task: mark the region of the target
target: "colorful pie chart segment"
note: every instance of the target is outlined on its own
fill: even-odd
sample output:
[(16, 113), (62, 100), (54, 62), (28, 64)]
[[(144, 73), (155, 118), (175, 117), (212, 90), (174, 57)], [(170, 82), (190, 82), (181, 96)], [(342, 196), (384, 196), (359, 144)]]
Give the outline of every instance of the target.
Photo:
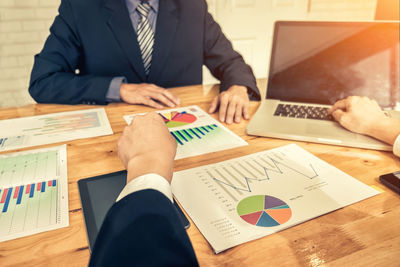
[(197, 120), (196, 116), (193, 115), (185, 112), (177, 112), (173, 111), (173, 112), (164, 113), (160, 114), (163, 118), (165, 123), (168, 128), (171, 128), (183, 126), (190, 124), (196, 121)]
[(238, 203), (237, 208), (237, 212), (240, 217), (245, 221), (250, 224), (261, 227), (271, 227), (278, 226), (287, 222), (292, 216), (292, 212), (289, 206), (283, 201), (277, 198), (271, 196), (265, 195), (256, 195), (245, 198)]

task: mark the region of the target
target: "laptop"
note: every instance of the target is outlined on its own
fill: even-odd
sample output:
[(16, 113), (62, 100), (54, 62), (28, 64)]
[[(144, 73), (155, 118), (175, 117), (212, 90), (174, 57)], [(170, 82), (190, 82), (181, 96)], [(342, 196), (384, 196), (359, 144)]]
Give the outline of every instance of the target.
[(392, 150), (391, 146), (370, 137), (350, 132), (342, 127), (329, 116), (327, 111), (336, 101), (353, 95), (364, 96), (374, 99), (386, 110), (388, 115), (400, 119), (400, 86), (399, 77), (400, 73), (399, 60), (400, 55), (399, 32), (399, 22), (321, 22), (279, 21), (275, 24), (266, 96), (247, 128), (247, 133), (253, 135), (330, 144), (335, 145), (381, 150)]

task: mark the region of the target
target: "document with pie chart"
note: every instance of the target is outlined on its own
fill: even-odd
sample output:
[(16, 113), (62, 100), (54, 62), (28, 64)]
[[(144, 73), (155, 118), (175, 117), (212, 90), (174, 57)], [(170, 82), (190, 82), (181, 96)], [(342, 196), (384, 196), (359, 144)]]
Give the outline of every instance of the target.
[(216, 253), (220, 252), (237, 245), (269, 235), (373, 196), (380, 193), (376, 190), (364, 184), (322, 160), (296, 145), (292, 144), (282, 147), (257, 153), (234, 159), (174, 173), (172, 184), (173, 194), (211, 245)]
[[(233, 148), (248, 145), (245, 141), (235, 134), (197, 106), (190, 106), (186, 107), (159, 111), (158, 112), (163, 119), (171, 134), (177, 143), (177, 154), (175, 159), (180, 159)], [(129, 124), (135, 116), (145, 114), (143, 113), (124, 116), (125, 121)]]

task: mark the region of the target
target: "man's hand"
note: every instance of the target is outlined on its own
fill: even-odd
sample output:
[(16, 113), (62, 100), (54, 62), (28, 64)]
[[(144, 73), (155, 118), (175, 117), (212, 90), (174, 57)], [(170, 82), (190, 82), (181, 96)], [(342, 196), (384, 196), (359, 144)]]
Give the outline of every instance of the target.
[(153, 84), (132, 84), (122, 83), (120, 90), (120, 96), (123, 101), (130, 104), (143, 104), (155, 108), (160, 109), (165, 107), (163, 106), (174, 107), (180, 104), (180, 99), (169, 92), (165, 89), (157, 86)]
[(237, 123), (241, 122), (242, 117), (247, 120), (250, 118), (249, 113), (249, 98), (247, 92), (247, 87), (234, 85), (227, 90), (221, 93), (213, 99), (209, 109), (209, 113), (214, 113), (219, 105), (219, 120), (226, 123), (231, 124), (233, 121)]
[(387, 117), (380, 107), (377, 102), (366, 97), (351, 96), (345, 99), (337, 101), (332, 107), (329, 112), (343, 127), (351, 131), (362, 134), (369, 134), (374, 127), (381, 121), (386, 119)]
[(128, 182), (139, 176), (150, 173), (155, 173), (160, 175), (165, 178), (168, 182), (171, 182), (173, 171), (173, 163), (176, 152), (176, 142), (168, 130), (160, 115), (153, 112), (143, 116), (136, 116), (130, 125), (125, 128), (121, 137), (119, 138), (117, 146), (118, 151), (118, 155), (128, 171), (128, 175), (127, 182)]
[(368, 135), (393, 145), (396, 138), (400, 133), (400, 121), (392, 118), (388, 117), (380, 107), (377, 102), (366, 97), (351, 96), (345, 99), (337, 101), (328, 112), (345, 128), (356, 133)]

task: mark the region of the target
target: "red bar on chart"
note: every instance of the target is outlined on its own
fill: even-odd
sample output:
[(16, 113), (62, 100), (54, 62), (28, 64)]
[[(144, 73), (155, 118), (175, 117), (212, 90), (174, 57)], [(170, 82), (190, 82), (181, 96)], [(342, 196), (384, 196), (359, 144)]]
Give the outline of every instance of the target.
[(48, 181), (48, 186), (51, 187), (52, 183), (52, 181)]
[(3, 191), (3, 195), (1, 199), (0, 203), (4, 203), (9, 189), (7, 188)]
[(30, 191), (31, 186), (29, 183), (26, 188), (25, 194), (28, 194)]
[(13, 197), (15, 200), (18, 196), (20, 188), (20, 186), (17, 186), (14, 192), (14, 195)]
[(41, 189), (42, 183), (37, 183), (37, 191), (41, 191)]

